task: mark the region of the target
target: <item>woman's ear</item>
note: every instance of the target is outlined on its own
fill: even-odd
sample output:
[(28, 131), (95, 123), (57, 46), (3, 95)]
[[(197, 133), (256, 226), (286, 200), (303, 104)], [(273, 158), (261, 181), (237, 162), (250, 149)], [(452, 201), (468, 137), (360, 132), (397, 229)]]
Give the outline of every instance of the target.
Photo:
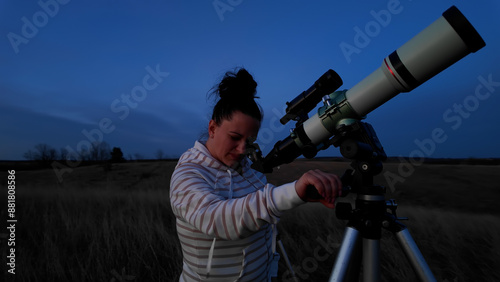
[(217, 128), (217, 125), (215, 121), (214, 120), (210, 120), (208, 129), (209, 137), (209, 138), (213, 138), (215, 133), (215, 129)]

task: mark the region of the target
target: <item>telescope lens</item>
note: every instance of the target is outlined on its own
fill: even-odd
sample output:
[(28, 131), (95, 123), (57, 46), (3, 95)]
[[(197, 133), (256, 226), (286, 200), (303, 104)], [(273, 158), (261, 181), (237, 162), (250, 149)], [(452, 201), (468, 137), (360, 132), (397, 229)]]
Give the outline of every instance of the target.
[(469, 49), (469, 51), (473, 53), (484, 47), (486, 45), (484, 41), (479, 34), (472, 25), (457, 7), (453, 6), (443, 13), (443, 16), (458, 34), (462, 39)]

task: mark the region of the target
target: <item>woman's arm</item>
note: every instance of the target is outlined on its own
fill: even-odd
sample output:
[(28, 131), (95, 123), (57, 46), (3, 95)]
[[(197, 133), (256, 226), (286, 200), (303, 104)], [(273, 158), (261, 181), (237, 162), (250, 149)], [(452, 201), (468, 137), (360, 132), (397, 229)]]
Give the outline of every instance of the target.
[(189, 223), (197, 229), (208, 235), (228, 240), (232, 240), (244, 237), (248, 234), (258, 230), (266, 223), (277, 223), (283, 211), (288, 210), (305, 202), (297, 194), (295, 187), (295, 182), (276, 187), (268, 184), (262, 189), (249, 194), (244, 197), (232, 199), (227, 199), (216, 194), (214, 190), (203, 176), (201, 172), (192, 167), (184, 167), (180, 166), (172, 175), (170, 193), (170, 199), (173, 211), (176, 216)]

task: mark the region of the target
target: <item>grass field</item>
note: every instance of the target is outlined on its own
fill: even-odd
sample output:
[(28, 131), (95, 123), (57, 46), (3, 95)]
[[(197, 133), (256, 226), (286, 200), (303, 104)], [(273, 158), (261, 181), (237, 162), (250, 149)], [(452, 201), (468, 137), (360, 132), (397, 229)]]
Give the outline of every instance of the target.
[[(111, 172), (98, 165), (81, 167), (66, 175), (61, 184), (51, 170), (16, 170), (16, 214), (15, 245), (16, 275), (4, 272), (5, 281), (176, 281), (180, 271), (182, 257), (175, 229), (175, 221), (170, 209), (168, 193), (170, 176), (175, 165), (172, 161), (113, 164)], [(425, 164), (416, 167), (389, 191), (387, 197), (395, 197), (400, 205), (397, 215), (410, 217), (407, 225), (438, 281), (500, 281), (500, 185), (500, 167), (479, 165), (432, 165)], [(298, 277), (303, 281), (327, 281), (344, 233), (345, 222), (336, 219), (334, 210), (329, 210), (317, 204), (307, 204), (285, 214), (279, 225), (282, 239)], [(381, 242), (381, 260), (383, 281), (415, 281), (414, 275), (395, 240), (389, 232), (384, 232)], [(302, 172), (312, 168), (316, 168), (340, 174), (348, 167), (348, 163), (320, 161), (298, 160), (268, 176), (270, 182), (278, 184), (291, 181)], [(376, 180), (386, 186), (387, 179), (384, 172), (398, 173), (399, 163), (387, 163), (383, 172)], [(4, 227), (1, 232), (2, 265), (6, 266), (7, 232)], [(286, 267), (282, 262), (280, 269), (282, 281), (289, 281)], [(2, 180), (2, 197), (7, 200), (7, 182)], [(2, 222), (6, 222), (8, 212), (2, 207), (1, 214)], [(1, 171), (0, 178), (7, 180), (7, 171)], [(352, 201), (353, 196), (342, 201)]]

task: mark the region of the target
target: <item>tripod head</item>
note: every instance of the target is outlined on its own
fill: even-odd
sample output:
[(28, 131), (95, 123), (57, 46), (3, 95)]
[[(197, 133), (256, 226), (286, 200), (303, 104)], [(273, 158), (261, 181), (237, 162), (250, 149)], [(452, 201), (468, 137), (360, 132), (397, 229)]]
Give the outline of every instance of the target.
[(372, 193), (371, 188), (373, 188), (373, 177), (381, 172), (383, 168), (382, 162), (388, 158), (373, 128), (370, 124), (360, 121), (356, 121), (349, 125), (345, 125), (340, 128), (340, 134), (336, 135), (331, 141), (332, 145), (339, 148), (342, 155), (346, 158), (352, 160), (351, 165), (352, 170), (348, 169), (342, 177), (343, 189), (343, 197), (350, 193)]

